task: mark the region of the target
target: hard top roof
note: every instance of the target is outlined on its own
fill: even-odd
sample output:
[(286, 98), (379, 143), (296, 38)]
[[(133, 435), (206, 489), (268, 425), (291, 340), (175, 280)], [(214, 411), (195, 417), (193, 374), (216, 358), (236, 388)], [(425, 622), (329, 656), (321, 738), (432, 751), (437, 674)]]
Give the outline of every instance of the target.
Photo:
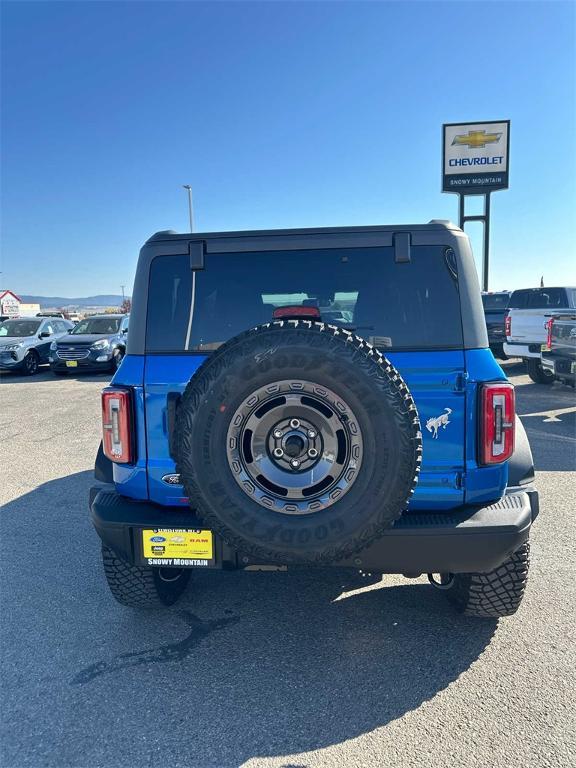
[(178, 233), (172, 230), (158, 231), (149, 238), (147, 242), (187, 239), (237, 238), (244, 237), (276, 236), (297, 235), (332, 234), (383, 232), (416, 231), (435, 231), (448, 230), (461, 231), (455, 224), (448, 220), (433, 220), (424, 224), (408, 224), (386, 225), (327, 227), (280, 229), (254, 230), (244, 230), (213, 232)]

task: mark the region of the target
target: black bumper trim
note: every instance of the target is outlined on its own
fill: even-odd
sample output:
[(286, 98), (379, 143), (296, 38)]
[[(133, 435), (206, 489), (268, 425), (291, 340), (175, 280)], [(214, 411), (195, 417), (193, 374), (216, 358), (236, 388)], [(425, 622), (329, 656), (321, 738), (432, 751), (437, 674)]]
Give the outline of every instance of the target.
[[(378, 540), (354, 557), (334, 563), (334, 567), (347, 567), (383, 573), (437, 573), (486, 572), (498, 567), (528, 538), (531, 525), (539, 512), (537, 491), (531, 488), (513, 488), (503, 498), (487, 506), (466, 507), (453, 512), (407, 512)], [(149, 502), (135, 501), (119, 495), (112, 486), (96, 486), (89, 492), (92, 521), (103, 543), (114, 550), (120, 557), (133, 564), (140, 562), (137, 532), (143, 528), (202, 528), (202, 523), (192, 510), (158, 506)], [(272, 565), (245, 556), (231, 548), (215, 534), (216, 567), (229, 569), (257, 565)]]

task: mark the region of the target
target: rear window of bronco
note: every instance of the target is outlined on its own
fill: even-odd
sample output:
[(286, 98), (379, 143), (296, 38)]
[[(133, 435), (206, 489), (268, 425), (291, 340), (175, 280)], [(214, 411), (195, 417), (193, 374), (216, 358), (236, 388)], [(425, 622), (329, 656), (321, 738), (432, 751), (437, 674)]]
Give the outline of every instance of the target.
[(396, 263), (393, 248), (359, 248), (206, 254), (204, 270), (192, 272), (188, 256), (157, 256), (151, 264), (148, 296), (146, 345), (149, 352), (193, 352), (205, 354), (244, 330), (272, 320), (274, 308), (290, 306), (308, 306), (317, 308), (323, 322), (353, 330), (378, 347), (400, 350), (423, 349), (462, 349), (463, 339), (458, 284), (445, 259), (445, 248), (438, 246), (412, 246), (410, 263)]

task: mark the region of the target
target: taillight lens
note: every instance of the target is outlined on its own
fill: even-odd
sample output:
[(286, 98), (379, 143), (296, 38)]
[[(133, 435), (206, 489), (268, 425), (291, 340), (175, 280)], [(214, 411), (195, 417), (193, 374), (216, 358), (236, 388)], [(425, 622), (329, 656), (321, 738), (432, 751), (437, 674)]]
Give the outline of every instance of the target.
[(103, 389), (102, 396), (102, 419), (103, 441), (103, 453), (112, 461), (118, 463), (132, 463), (133, 456), (132, 445), (132, 406), (130, 390), (111, 388)]
[(550, 318), (547, 322), (546, 324), (547, 334), (547, 338), (546, 345), (548, 350), (551, 350), (552, 344), (552, 331), (554, 320), (554, 318)]
[(507, 337), (511, 336), (511, 316), (508, 314), (505, 319), (505, 334)]
[(481, 463), (488, 465), (503, 462), (510, 458), (514, 450), (515, 420), (515, 402), (513, 385), (507, 383), (484, 384), (482, 388), (481, 404), (482, 412)]

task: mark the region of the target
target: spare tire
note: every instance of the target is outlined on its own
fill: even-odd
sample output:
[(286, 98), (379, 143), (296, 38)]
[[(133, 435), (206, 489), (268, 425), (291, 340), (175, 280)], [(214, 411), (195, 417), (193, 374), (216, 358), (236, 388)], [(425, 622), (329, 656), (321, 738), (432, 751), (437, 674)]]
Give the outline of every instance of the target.
[(264, 562), (299, 563), (329, 563), (352, 555), (374, 542), (402, 514), (417, 482), (422, 450), (420, 426), (416, 405), (399, 373), (378, 350), (351, 332), (317, 322), (297, 320), (273, 322), (246, 332), (225, 343), (204, 362), (187, 386), (178, 407), (175, 438), (177, 468), (191, 504), (207, 525), (241, 553)]

